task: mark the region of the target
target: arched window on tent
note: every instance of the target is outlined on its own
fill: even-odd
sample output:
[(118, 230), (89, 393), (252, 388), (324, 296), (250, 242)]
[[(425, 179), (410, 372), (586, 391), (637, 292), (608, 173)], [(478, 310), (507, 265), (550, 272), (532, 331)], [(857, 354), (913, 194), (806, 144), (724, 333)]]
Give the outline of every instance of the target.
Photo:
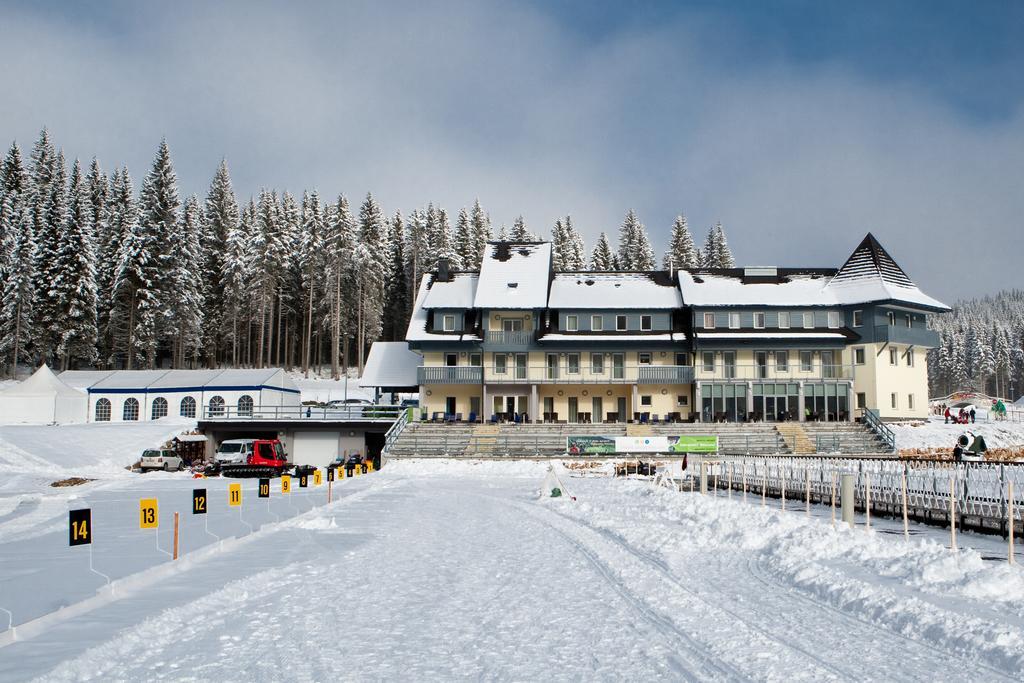
[(123, 409), (123, 421), (139, 421), (139, 403), (137, 399), (133, 398), (129, 398), (124, 402)]
[(244, 416), (252, 416), (253, 412), (253, 400), (251, 396), (247, 395), (243, 395), (238, 400), (238, 414)]
[(111, 402), (105, 398), (101, 398), (96, 401), (95, 408), (95, 421), (99, 422), (102, 421), (111, 421)]
[(155, 420), (167, 416), (168, 412), (168, 403), (166, 399), (162, 397), (158, 397), (153, 400), (151, 411), (151, 419)]
[(190, 396), (185, 396), (180, 403), (180, 411), (179, 409), (180, 416), (188, 418), (196, 418), (196, 402), (194, 398)]
[(208, 406), (208, 411), (210, 416), (223, 416), (225, 412), (225, 402), (222, 396), (217, 395), (210, 398)]

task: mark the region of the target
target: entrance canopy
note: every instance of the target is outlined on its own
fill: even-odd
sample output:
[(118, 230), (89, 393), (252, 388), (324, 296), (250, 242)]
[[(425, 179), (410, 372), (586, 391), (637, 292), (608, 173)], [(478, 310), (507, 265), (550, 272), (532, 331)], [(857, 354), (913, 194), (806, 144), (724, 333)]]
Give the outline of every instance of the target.
[(418, 368), (424, 363), (421, 355), (409, 350), (407, 342), (373, 342), (362, 376), (359, 381), (359, 386), (366, 388), (375, 388), (388, 393), (410, 393), (419, 391)]

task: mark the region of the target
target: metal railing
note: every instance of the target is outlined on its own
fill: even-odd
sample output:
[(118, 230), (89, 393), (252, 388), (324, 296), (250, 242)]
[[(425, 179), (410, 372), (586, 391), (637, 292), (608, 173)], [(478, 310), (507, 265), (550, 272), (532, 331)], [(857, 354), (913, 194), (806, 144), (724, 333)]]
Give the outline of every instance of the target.
[(781, 366), (774, 362), (765, 364), (724, 364), (717, 360), (714, 366), (706, 365), (698, 360), (695, 370), (697, 379), (704, 380), (739, 380), (792, 381), (826, 379), (851, 380), (854, 376), (854, 365), (831, 364), (827, 365), (814, 364), (809, 367), (800, 365), (798, 358), (794, 363), (792, 358), (786, 365)]
[(515, 331), (487, 331), (484, 338), (486, 344), (491, 345), (511, 347), (527, 347), (533, 344), (534, 334), (533, 330), (519, 330)]
[(874, 337), (876, 341), (887, 341), (891, 343), (921, 346), (930, 348), (939, 346), (939, 335), (937, 331), (921, 327), (907, 327), (901, 324), (895, 325), (875, 325), (874, 330)]
[(483, 368), (479, 366), (421, 366), (417, 368), (418, 383), (422, 385), (427, 384), (481, 384), (483, 376)]
[(555, 365), (506, 366), (503, 372), (497, 370), (493, 365), (484, 368), (484, 380), (489, 383), (529, 383), (588, 384), (687, 384), (693, 382), (693, 368), (689, 366), (645, 365), (622, 365), (606, 364), (595, 366), (586, 361), (590, 359), (582, 358), (578, 365), (565, 362)]
[(896, 451), (896, 436), (893, 430), (882, 421), (878, 410), (865, 408), (863, 411), (863, 421), (871, 430), (881, 438), (890, 451)]
[(256, 406), (250, 409), (231, 406), (203, 406), (201, 419), (215, 421), (342, 421), (365, 422), (394, 422), (405, 408), (395, 405), (344, 404), (336, 407), (294, 406)]
[(414, 408), (408, 408), (401, 411), (394, 423), (385, 434), (385, 443), (382, 450), (383, 454), (389, 454), (395, 443), (402, 434), (409, 422), (409, 417)]

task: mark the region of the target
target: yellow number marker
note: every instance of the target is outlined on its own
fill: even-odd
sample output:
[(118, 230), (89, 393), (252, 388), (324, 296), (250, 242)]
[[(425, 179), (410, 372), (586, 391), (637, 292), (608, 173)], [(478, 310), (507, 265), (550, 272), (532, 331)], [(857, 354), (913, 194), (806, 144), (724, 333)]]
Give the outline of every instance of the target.
[(314, 471), (313, 478), (313, 482), (315, 486), (320, 486), (322, 481), (322, 472), (318, 469)]
[(229, 506), (240, 506), (242, 503), (242, 493), (241, 484), (236, 483), (229, 485)]
[(158, 528), (158, 500), (155, 498), (149, 498), (145, 499), (140, 499), (140, 529), (151, 529)]
[(281, 475), (281, 492), (284, 494), (289, 494), (291, 489), (291, 477), (288, 475)]

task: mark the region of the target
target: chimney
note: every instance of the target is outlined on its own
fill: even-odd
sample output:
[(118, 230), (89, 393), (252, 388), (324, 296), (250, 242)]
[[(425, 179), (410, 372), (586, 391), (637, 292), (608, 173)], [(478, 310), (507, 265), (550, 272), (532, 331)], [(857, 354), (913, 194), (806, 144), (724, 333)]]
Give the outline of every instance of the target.
[(448, 281), (450, 273), (449, 268), (449, 262), (447, 258), (440, 258), (438, 261), (438, 281)]

